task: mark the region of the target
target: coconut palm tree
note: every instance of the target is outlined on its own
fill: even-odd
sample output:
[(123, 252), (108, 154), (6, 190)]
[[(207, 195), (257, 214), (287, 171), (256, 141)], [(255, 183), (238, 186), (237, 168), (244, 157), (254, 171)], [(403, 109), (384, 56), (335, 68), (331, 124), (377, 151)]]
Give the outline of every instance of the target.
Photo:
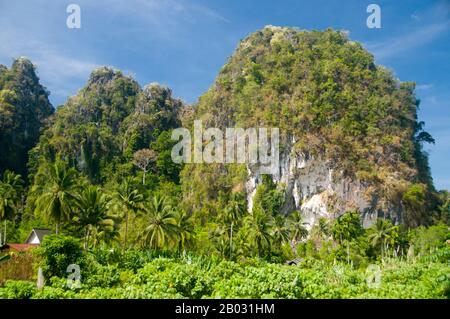
[(103, 222), (102, 224), (94, 226), (92, 230), (92, 242), (94, 249), (100, 241), (109, 244), (118, 239), (119, 235), (119, 224), (120, 218), (114, 216), (108, 215), (108, 219)]
[(290, 232), (290, 236), (291, 240), (297, 243), (308, 236), (308, 231), (305, 227), (308, 223), (304, 222), (300, 211), (294, 211), (293, 213), (289, 215), (287, 224)]
[(135, 182), (132, 178), (127, 178), (119, 185), (118, 189), (115, 194), (115, 197), (119, 204), (124, 208), (125, 214), (125, 232), (123, 245), (124, 249), (127, 247), (128, 223), (129, 223), (129, 213), (132, 212), (135, 214), (139, 211), (143, 209), (142, 205), (145, 199), (143, 194), (139, 190)]
[(287, 242), (289, 239), (289, 229), (287, 225), (286, 224), (286, 220), (284, 216), (278, 215), (274, 217), (272, 224), (272, 235), (274, 239), (277, 243), (283, 244)]
[(319, 217), (318, 226), (319, 236), (324, 237), (326, 238), (330, 236), (330, 232), (329, 223), (327, 219), (323, 217), (321, 217), (320, 219)]
[(0, 221), (4, 221), (4, 226), (3, 235), (0, 227), (0, 246), (6, 244), (6, 221), (9, 219), (13, 219), (17, 211), (23, 189), (23, 181), (20, 175), (14, 173), (8, 170), (6, 170), (3, 177), (3, 181), (0, 181)]
[(106, 194), (102, 194), (100, 189), (95, 186), (87, 186), (76, 198), (77, 214), (75, 218), (76, 222), (85, 229), (84, 248), (87, 249), (91, 237), (95, 236), (104, 228), (109, 227), (113, 227), (114, 221), (107, 215), (110, 199)]
[(16, 197), (15, 193), (13, 189), (10, 185), (0, 182), (0, 221), (4, 221), (4, 232), (1, 231), (1, 224), (0, 227), (0, 247), (6, 244), (6, 222), (8, 219), (12, 219), (16, 211)]
[(245, 217), (244, 222), (244, 228), (248, 242), (256, 248), (259, 258), (261, 255), (261, 253), (265, 251), (271, 247), (271, 221), (269, 216), (260, 209), (254, 209), (251, 214)]
[(395, 240), (397, 232), (396, 231), (397, 227), (393, 225), (390, 221), (383, 219), (379, 218), (376, 222), (372, 227), (368, 229), (368, 237), (367, 237), (371, 244), (375, 248), (380, 247), (382, 259), (387, 248), (389, 243)]
[(177, 228), (177, 233), (178, 247), (179, 251), (183, 251), (186, 247), (192, 241), (193, 235), (194, 227), (191, 216), (185, 212), (180, 210), (175, 213), (175, 219)]
[(234, 193), (231, 198), (231, 199), (223, 211), (222, 216), (225, 222), (230, 225), (229, 240), (229, 249), (230, 259), (232, 255), (233, 227), (244, 214), (246, 210), (245, 198), (242, 193)]
[(141, 234), (142, 242), (144, 246), (150, 245), (149, 246), (156, 249), (162, 249), (173, 239), (178, 235), (178, 229), (174, 211), (165, 197), (159, 196), (154, 196), (152, 200), (147, 204), (145, 209), (147, 221), (147, 225)]
[(68, 220), (72, 217), (76, 191), (79, 187), (76, 177), (76, 171), (72, 168), (67, 167), (66, 163), (57, 160), (55, 163), (48, 166), (46, 174), (46, 183), (35, 189), (35, 193), (40, 193), (36, 201), (36, 208), (35, 212), (42, 215), (48, 220), (53, 220), (56, 225), (56, 233), (58, 234), (61, 223)]
[(209, 238), (213, 244), (215, 249), (220, 255), (221, 256), (225, 258), (227, 256), (229, 249), (229, 233), (226, 226), (225, 228), (224, 226), (219, 224), (216, 228), (209, 232)]
[(12, 171), (6, 170), (3, 175), (3, 180), (2, 182), (11, 186), (15, 191), (17, 195), (20, 195), (23, 190), (23, 186), (24, 182), (22, 179), (20, 174), (16, 174)]

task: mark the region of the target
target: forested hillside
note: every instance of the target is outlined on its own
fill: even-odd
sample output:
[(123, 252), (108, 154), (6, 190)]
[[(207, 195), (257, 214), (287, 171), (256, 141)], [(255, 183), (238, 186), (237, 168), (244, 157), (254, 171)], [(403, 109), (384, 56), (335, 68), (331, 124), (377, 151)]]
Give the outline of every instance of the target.
[[(375, 64), (373, 55), (339, 31), (301, 31), (289, 28), (267, 27), (241, 41), (209, 90), (191, 107), (175, 97), (170, 88), (156, 83), (143, 86), (120, 71), (106, 67), (93, 70), (85, 86), (54, 111), (48, 100), (49, 92), (40, 84), (31, 62), (23, 58), (15, 60), (11, 68), (0, 66), (0, 220), (2, 224), (0, 243), (23, 243), (33, 227), (49, 228), (55, 234), (46, 237), (41, 247), (24, 254), (0, 254), (0, 298), (93, 298), (97, 297), (164, 298), (266, 297), (283, 298), (444, 298), (449, 296), (449, 245), (450, 195), (434, 188), (423, 143), (434, 141), (416, 115), (419, 103), (414, 94), (414, 83), (401, 83), (388, 69)], [(194, 119), (202, 119), (205, 127), (279, 127), (281, 136), (280, 171), (272, 176), (259, 173), (258, 167), (242, 164), (176, 164), (171, 157), (173, 128), (191, 128)], [(66, 287), (66, 269), (69, 264), (79, 264), (83, 275), (80, 288)], [(381, 287), (366, 283), (367, 273), (375, 264), (384, 277)], [(35, 289), (36, 266), (42, 268), (47, 283), (44, 289)]]
[[(137, 170), (133, 168), (133, 156), (136, 151), (150, 148), (151, 144), (157, 142), (159, 137), (159, 143), (170, 142), (164, 132), (181, 125), (180, 114), (183, 104), (180, 100), (172, 98), (171, 90), (155, 83), (147, 85), (142, 89), (136, 81), (129, 77), (124, 76), (120, 71), (113, 70), (105, 67), (94, 71), (85, 87), (75, 96), (70, 98), (67, 103), (58, 109), (51, 121), (50, 127), (43, 134), (38, 144), (31, 153), (30, 164), (33, 173), (39, 173), (48, 164), (63, 158), (68, 165), (76, 169), (93, 184), (104, 184), (113, 177), (119, 178), (136, 175)], [(155, 145), (154, 151), (161, 152), (165, 145)], [(166, 176), (169, 181), (176, 176)]]
[(28, 152), (37, 142), (46, 118), (53, 113), (53, 108), (48, 99), (49, 92), (40, 84), (35, 72), (35, 68), (31, 62), (23, 57), (15, 60), (10, 69), (0, 64), (0, 175), (7, 169), (11, 169), (25, 177), (27, 172), (26, 167), (28, 159)]

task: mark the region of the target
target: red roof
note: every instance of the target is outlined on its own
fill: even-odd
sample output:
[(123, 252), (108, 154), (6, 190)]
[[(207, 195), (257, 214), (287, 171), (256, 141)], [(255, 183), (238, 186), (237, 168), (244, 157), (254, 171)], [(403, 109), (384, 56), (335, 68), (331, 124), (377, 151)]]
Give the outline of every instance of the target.
[(5, 248), (9, 248), (13, 250), (20, 251), (18, 252), (26, 251), (32, 248), (39, 246), (40, 245), (34, 244), (13, 244), (9, 243), (7, 244), (6, 244)]

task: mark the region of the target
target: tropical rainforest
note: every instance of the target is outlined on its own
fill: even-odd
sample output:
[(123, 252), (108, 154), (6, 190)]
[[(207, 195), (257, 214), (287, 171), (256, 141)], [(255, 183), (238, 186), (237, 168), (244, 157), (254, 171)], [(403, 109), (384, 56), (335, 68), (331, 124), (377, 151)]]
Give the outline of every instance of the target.
[[(373, 56), (358, 43), (349, 40), (344, 33), (335, 31), (302, 31), (290, 28), (265, 27), (244, 39), (220, 71), (214, 84), (194, 105), (187, 105), (166, 86), (154, 82), (143, 87), (131, 77), (114, 68), (104, 67), (93, 70), (85, 86), (61, 106), (53, 107), (49, 101), (49, 93), (40, 82), (34, 64), (25, 58), (16, 58), (10, 68), (0, 64), (0, 248), (10, 243), (23, 243), (33, 228), (46, 228), (52, 231), (38, 247), (25, 252), (0, 250), (0, 298), (450, 298), (450, 196), (448, 190), (435, 190), (423, 144), (435, 142), (416, 115), (420, 100), (415, 98), (414, 83), (398, 81), (390, 70), (375, 64)], [(249, 195), (245, 187), (248, 171), (246, 164), (176, 164), (171, 157), (172, 148), (178, 142), (171, 139), (172, 130), (181, 127), (192, 128), (193, 119), (202, 119), (206, 125), (220, 128), (269, 126), (281, 128), (281, 146), (324, 159), (343, 177), (363, 183), (369, 195), (377, 198), (374, 210), (381, 212), (371, 226), (363, 227), (361, 212), (356, 207), (343, 211), (334, 208), (333, 218), (319, 217), (313, 225), (306, 223), (301, 209), (285, 210), (285, 185), (263, 175), (248, 209)], [(77, 265), (80, 271), (77, 285), (68, 285), (68, 265)], [(46, 284), (36, 285), (39, 271)], [(403, 218), (393, 220), (392, 210)], [(294, 146), (289, 141), (296, 136)]]

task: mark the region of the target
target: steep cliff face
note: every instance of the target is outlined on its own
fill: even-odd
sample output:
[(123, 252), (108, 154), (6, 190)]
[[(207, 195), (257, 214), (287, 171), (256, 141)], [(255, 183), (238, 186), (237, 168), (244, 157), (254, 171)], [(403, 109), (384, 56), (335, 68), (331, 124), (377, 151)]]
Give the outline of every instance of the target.
[[(370, 187), (364, 185), (358, 180), (353, 180), (343, 176), (342, 172), (336, 172), (330, 162), (323, 159), (311, 157), (305, 154), (300, 154), (293, 152), (281, 156), (279, 174), (273, 176), (274, 181), (283, 187), (285, 196), (281, 212), (285, 216), (296, 210), (301, 211), (305, 222), (305, 227), (309, 230), (321, 217), (328, 218), (335, 218), (348, 211), (356, 210), (362, 213), (363, 227), (369, 227), (379, 215), (388, 213), (377, 208), (377, 195), (369, 195)], [(246, 185), (248, 211), (252, 211), (254, 195), (262, 179), (258, 167), (248, 168), (248, 178)], [(401, 222), (401, 211), (389, 216), (395, 222)]]
[[(375, 64), (373, 56), (359, 44), (349, 40), (344, 33), (332, 31), (300, 31), (295, 29), (268, 26), (241, 41), (235, 52), (221, 70), (214, 84), (199, 100), (193, 117), (202, 120), (206, 127), (255, 127), (275, 127), (280, 129), (280, 169), (272, 177), (285, 196), (280, 213), (286, 215), (299, 209), (311, 227), (319, 217), (333, 218), (351, 210), (358, 210), (366, 227), (381, 215), (398, 223), (419, 224), (426, 220), (426, 208), (423, 202), (406, 203), (404, 194), (412, 187), (423, 192), (422, 196), (433, 189), (426, 155), (422, 150), (422, 142), (433, 140), (423, 129), (423, 123), (417, 121), (418, 100), (414, 97), (414, 83), (403, 83), (396, 79), (389, 70)], [(230, 192), (244, 188), (247, 195), (249, 213), (253, 207), (253, 197), (262, 181), (261, 166), (247, 165), (247, 175), (240, 180), (228, 164), (214, 169), (187, 166), (184, 176), (196, 176), (201, 180), (212, 179), (210, 184), (202, 186), (197, 192), (190, 187), (189, 197), (202, 199), (203, 206), (221, 208), (214, 190)]]

